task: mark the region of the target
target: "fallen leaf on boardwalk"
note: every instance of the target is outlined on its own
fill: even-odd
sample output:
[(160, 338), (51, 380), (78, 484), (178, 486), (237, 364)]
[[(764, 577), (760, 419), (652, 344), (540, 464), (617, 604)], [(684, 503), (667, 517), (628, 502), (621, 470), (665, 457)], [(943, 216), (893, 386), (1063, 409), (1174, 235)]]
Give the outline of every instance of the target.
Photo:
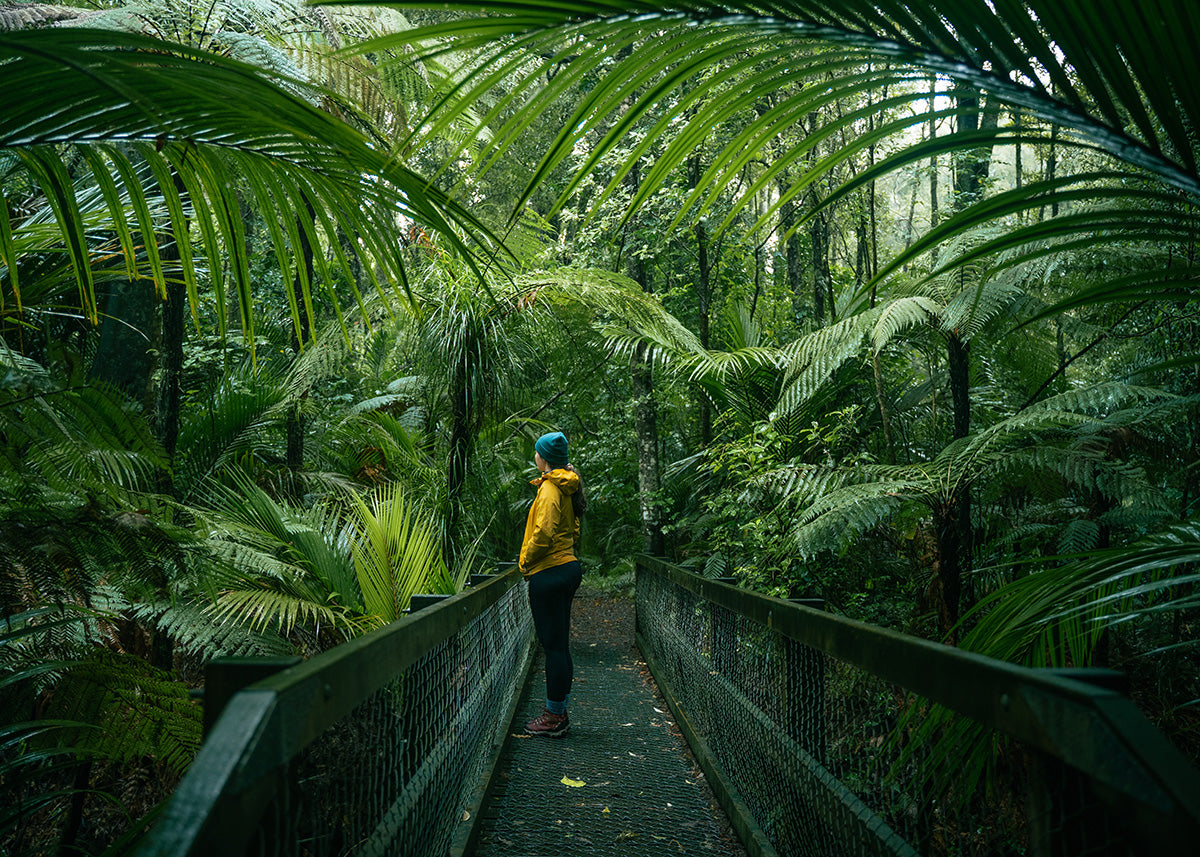
[(664, 713), (662, 710), (656, 707), (654, 707), (654, 711), (661, 714)]
[(624, 724), (620, 724), (620, 726), (625, 727), (631, 727), (635, 724), (631, 723), (622, 723)]
[(602, 814), (610, 814), (610, 810), (607, 806), (602, 810)]
[(470, 812), (464, 809), (462, 816), (462, 821), (465, 822), (470, 820)]
[(586, 785), (585, 781), (573, 779), (565, 776), (559, 781), (562, 783), (570, 787), (582, 787)]
[(639, 835), (631, 830), (625, 830), (616, 837), (616, 842), (621, 842), (630, 840), (635, 838)]

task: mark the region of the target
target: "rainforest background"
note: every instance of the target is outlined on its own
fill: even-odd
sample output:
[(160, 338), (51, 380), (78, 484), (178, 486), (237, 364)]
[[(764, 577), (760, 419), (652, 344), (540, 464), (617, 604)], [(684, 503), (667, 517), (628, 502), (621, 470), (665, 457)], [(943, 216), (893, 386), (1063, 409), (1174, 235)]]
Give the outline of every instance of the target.
[(312, 654), (398, 618), (413, 592), (447, 592), (515, 557), (530, 493), (532, 440), (547, 429), (567, 432), (590, 495), (580, 556), (594, 586), (624, 586), (642, 550), (773, 595), (823, 597), (829, 610), (1033, 666), (1111, 666), (1129, 673), (1136, 703), (1194, 761), (1200, 754), (1196, 579), (1200, 474), (1200, 302), (1197, 297), (1197, 13), (1187, 2), (1099, 2), (671, 3), (305, 5), (292, 0), (0, 4), (0, 704), (0, 847), (8, 853), (119, 853), (135, 842), (199, 745), (199, 707), (188, 697), (206, 659), (225, 654)]

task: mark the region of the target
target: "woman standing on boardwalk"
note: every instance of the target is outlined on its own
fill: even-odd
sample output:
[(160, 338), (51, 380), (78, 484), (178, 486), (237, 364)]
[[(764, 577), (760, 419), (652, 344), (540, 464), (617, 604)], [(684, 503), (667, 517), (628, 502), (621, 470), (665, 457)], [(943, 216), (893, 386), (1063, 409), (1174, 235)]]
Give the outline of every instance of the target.
[(560, 431), (541, 436), (535, 443), (535, 464), (542, 475), (531, 483), (539, 489), (528, 515), (519, 562), (520, 570), (528, 581), (529, 600), (536, 633), (545, 655), (546, 699), (544, 713), (525, 724), (528, 733), (553, 737), (565, 735), (569, 729), (567, 706), (573, 675), (573, 665), (569, 649), (571, 601), (582, 579), (582, 570), (574, 551), (580, 531), (579, 522), (586, 506), (582, 480), (569, 461), (567, 439)]

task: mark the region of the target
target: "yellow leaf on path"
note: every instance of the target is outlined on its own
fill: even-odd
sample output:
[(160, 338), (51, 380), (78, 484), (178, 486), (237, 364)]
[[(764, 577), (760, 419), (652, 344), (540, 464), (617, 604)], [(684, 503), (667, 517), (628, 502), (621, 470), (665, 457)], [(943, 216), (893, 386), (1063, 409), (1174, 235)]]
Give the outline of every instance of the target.
[(582, 787), (586, 785), (585, 781), (573, 779), (565, 776), (560, 781), (565, 785), (572, 787)]
[(610, 813), (610, 809), (606, 806), (602, 811), (603, 814), (608, 814)]

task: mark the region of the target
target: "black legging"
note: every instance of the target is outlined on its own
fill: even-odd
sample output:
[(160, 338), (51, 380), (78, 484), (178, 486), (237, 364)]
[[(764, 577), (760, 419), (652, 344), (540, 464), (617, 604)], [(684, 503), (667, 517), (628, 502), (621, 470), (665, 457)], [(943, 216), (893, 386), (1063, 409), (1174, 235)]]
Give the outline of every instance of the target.
[(570, 691), (573, 678), (573, 664), (569, 649), (571, 601), (581, 582), (582, 570), (579, 561), (574, 561), (540, 571), (529, 577), (528, 586), (529, 601), (537, 637), (545, 652), (546, 698), (554, 702), (564, 701)]

